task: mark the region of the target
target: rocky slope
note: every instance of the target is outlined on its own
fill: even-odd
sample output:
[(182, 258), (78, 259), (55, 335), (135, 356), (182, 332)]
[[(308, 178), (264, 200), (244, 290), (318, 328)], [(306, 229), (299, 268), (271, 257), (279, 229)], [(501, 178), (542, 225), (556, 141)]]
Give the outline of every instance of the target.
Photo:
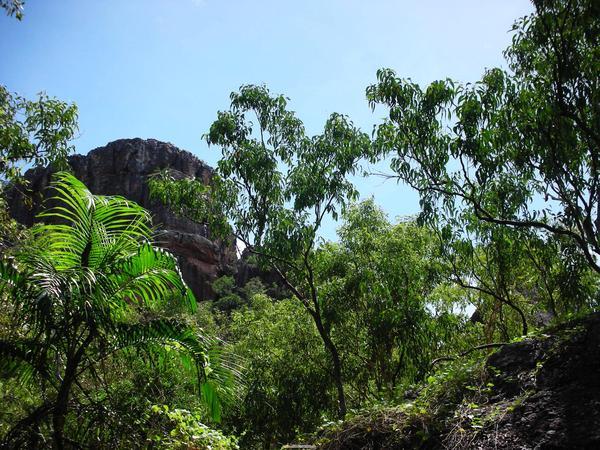
[[(69, 160), (75, 174), (94, 194), (111, 195), (120, 195), (136, 202), (152, 212), (154, 221), (161, 231), (158, 239), (163, 246), (177, 255), (184, 278), (198, 299), (212, 298), (210, 282), (222, 274), (231, 272), (236, 263), (235, 249), (218, 241), (210, 239), (210, 230), (189, 220), (178, 218), (160, 203), (150, 200), (147, 181), (149, 175), (159, 170), (167, 168), (182, 176), (194, 176), (208, 183), (211, 177), (212, 169), (193, 155), (170, 144), (151, 139), (121, 139), (91, 151), (86, 155), (73, 155)], [(26, 177), (30, 183), (29, 187), (33, 197), (33, 205), (28, 207), (22, 195), (14, 191), (9, 200), (12, 216), (20, 222), (30, 227), (41, 207), (42, 194), (50, 181), (52, 171), (48, 167), (28, 171)]]
[(547, 330), (537, 335), (506, 345), (486, 358), (456, 361), (438, 369), (415, 398), (406, 399), (397, 406), (368, 411), (323, 430), (314, 440), (317, 448), (330, 450), (377, 449), (447, 449), (555, 450), (600, 449), (600, 312)]

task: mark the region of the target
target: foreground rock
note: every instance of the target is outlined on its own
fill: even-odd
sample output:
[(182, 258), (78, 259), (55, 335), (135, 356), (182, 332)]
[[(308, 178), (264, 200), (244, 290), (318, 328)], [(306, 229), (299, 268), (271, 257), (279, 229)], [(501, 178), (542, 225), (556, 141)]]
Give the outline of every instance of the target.
[(459, 361), (440, 370), (414, 401), (408, 401), (394, 408), (387, 408), (365, 413), (322, 431), (314, 441), (320, 449), (517, 449), (521, 450), (546, 449), (600, 449), (600, 312), (584, 318), (548, 330), (543, 334), (504, 346), (485, 360), (466, 365)]
[[(161, 231), (158, 236), (160, 244), (177, 255), (184, 278), (198, 299), (212, 298), (210, 284), (217, 276), (233, 271), (236, 263), (236, 255), (234, 247), (210, 238), (210, 232), (207, 228), (188, 220), (179, 218), (163, 205), (150, 199), (147, 181), (149, 175), (166, 168), (181, 176), (195, 177), (209, 183), (212, 173), (212, 169), (189, 152), (181, 150), (171, 144), (151, 139), (121, 139), (91, 151), (86, 155), (73, 155), (69, 160), (75, 175), (79, 179), (95, 194), (110, 195), (120, 195), (136, 202), (152, 212), (154, 223)], [(36, 214), (40, 211), (43, 194), (50, 182), (52, 171), (48, 168), (40, 168), (27, 172), (26, 177), (30, 183), (29, 187), (33, 197), (33, 205), (26, 206), (25, 198), (14, 190), (9, 200), (12, 216), (20, 222), (28, 226), (33, 224)]]
[(513, 403), (508, 414), (493, 421), (494, 429), (489, 428), (487, 433), (480, 433), (474, 443), (480, 448), (512, 449), (516, 448), (563, 449), (600, 449), (600, 313), (583, 320), (554, 330), (550, 334), (504, 347), (489, 358), (487, 364), (495, 390), (496, 396), (493, 400), (509, 399)]

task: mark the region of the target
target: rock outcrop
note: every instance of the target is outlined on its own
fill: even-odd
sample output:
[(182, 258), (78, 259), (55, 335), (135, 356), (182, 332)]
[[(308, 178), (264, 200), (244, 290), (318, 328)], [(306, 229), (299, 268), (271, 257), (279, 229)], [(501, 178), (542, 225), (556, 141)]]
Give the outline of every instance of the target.
[[(136, 202), (152, 212), (155, 225), (161, 230), (157, 238), (160, 244), (177, 255), (184, 278), (199, 300), (213, 297), (210, 282), (220, 275), (231, 272), (236, 265), (236, 256), (235, 247), (210, 238), (210, 229), (189, 220), (177, 217), (170, 210), (160, 203), (150, 199), (147, 183), (148, 176), (157, 171), (167, 168), (173, 172), (182, 176), (191, 176), (201, 179), (206, 183), (210, 181), (212, 169), (189, 152), (180, 149), (171, 144), (151, 139), (121, 139), (91, 151), (86, 155), (74, 155), (68, 158), (74, 173), (94, 194), (111, 195), (120, 195)], [(29, 181), (29, 189), (32, 194), (33, 202), (32, 206), (27, 206), (22, 195), (14, 191), (9, 200), (12, 216), (18, 221), (28, 226), (32, 225), (41, 207), (43, 194), (50, 181), (52, 172), (51, 168), (38, 168), (27, 172), (26, 177)]]
[(434, 377), (415, 395), (408, 396), (395, 407), (377, 408), (326, 428), (315, 437), (316, 448), (328, 450), (391, 449), (416, 449), (431, 450), (454, 449), (477, 450), (549, 450), (600, 449), (600, 313), (595, 313), (557, 326), (547, 328), (536, 336), (529, 336), (520, 341), (502, 345), (501, 349), (478, 361), (456, 361), (456, 365), (447, 367)]
[(596, 313), (548, 331), (539, 337), (508, 345), (489, 357), (487, 364), (496, 395), (491, 400), (497, 405), (508, 400), (511, 406), (506, 414), (498, 416), (472, 443), (474, 448), (521, 449), (600, 449), (600, 314)]

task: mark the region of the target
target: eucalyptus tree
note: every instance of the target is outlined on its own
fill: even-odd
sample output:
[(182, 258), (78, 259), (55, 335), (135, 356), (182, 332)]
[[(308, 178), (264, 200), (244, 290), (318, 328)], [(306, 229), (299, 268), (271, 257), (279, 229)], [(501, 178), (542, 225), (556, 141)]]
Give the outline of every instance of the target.
[(5, 86), (0, 86), (0, 181), (23, 181), (20, 175), (22, 167), (28, 164), (35, 166), (46, 166), (51, 164), (58, 168), (67, 168), (67, 156), (74, 150), (70, 142), (76, 135), (78, 128), (77, 124), (78, 112), (76, 105), (64, 102), (41, 93), (36, 100), (30, 100), (9, 92)]
[(428, 372), (430, 363), (443, 348), (447, 352), (452, 349), (463, 320), (453, 312), (457, 299), (437, 295), (447, 282), (446, 266), (441, 263), (437, 241), (429, 229), (419, 226), (410, 218), (393, 225), (371, 199), (351, 206), (344, 214), (344, 221), (338, 232), (340, 242), (323, 245), (318, 252), (317, 278), (323, 298), (327, 298), (325, 315), (337, 324), (334, 337), (344, 358), (346, 370), (356, 392), (365, 399), (393, 398), (397, 386), (418, 381)]
[(460, 228), (471, 218), (492, 224), (533, 230), (538, 233), (562, 236), (573, 241), (596, 272), (600, 272), (600, 106), (600, 4), (593, 0), (534, 0), (535, 12), (515, 22), (512, 44), (504, 53), (511, 71), (496, 68), (487, 70), (479, 82), (464, 85), (448, 80), (434, 82), (424, 89), (408, 79), (399, 78), (392, 70), (380, 70), (377, 74), (378, 82), (367, 89), (367, 96), (371, 106), (384, 105), (389, 108), (389, 118), (378, 127), (376, 143), (380, 153), (393, 155), (392, 167), (397, 176), (420, 192), (423, 219), (439, 219)]
[(178, 303), (193, 309), (196, 301), (182, 280), (174, 256), (152, 244), (152, 232), (150, 214), (138, 205), (123, 198), (93, 195), (82, 183), (68, 173), (58, 173), (52, 185), (54, 196), (51, 200), (53, 206), (41, 215), (40, 219), (50, 222), (37, 225), (31, 230), (32, 242), (22, 245), (12, 258), (4, 257), (0, 263), (0, 301), (5, 314), (13, 318), (11, 327), (0, 330), (0, 373), (17, 377), (24, 383), (38, 383), (42, 390), (43, 403), (18, 422), (4, 439), (8, 446), (41, 445), (36, 439), (42, 426), (51, 419), (51, 441), (54, 448), (64, 448), (67, 439), (64, 433), (65, 423), (74, 395), (93, 402), (81, 382), (84, 377), (96, 377), (98, 364), (114, 355), (141, 347), (151, 354), (178, 352), (193, 368), (215, 419), (219, 416), (219, 393), (226, 391), (219, 384), (228, 374), (224, 368), (211, 365), (211, 346), (191, 328), (174, 319), (166, 319), (154, 313), (160, 305)]
[(331, 337), (331, 325), (323, 315), (323, 302), (315, 279), (314, 260), (319, 230), (326, 216), (336, 217), (348, 201), (357, 197), (357, 193), (349, 178), (359, 167), (359, 161), (370, 153), (370, 138), (356, 128), (348, 118), (339, 114), (332, 114), (326, 122), (322, 133), (311, 137), (307, 136), (302, 122), (288, 109), (286, 97), (271, 95), (266, 87), (245, 85), (231, 95), (231, 108), (227, 111), (219, 112), (206, 137), (208, 144), (220, 146), (222, 153), (211, 187), (205, 188), (200, 180), (174, 180), (166, 174), (153, 180), (150, 185), (155, 195), (167, 202), (178, 212), (199, 221), (210, 221), (214, 227), (229, 231), (267, 266), (278, 274), (282, 281), (309, 313), (330, 356), (333, 376), (338, 391), (338, 413), (341, 418), (347, 412), (339, 353)]
[(450, 279), (459, 286), (473, 291), (473, 303), (478, 310), (474, 318), (485, 325), (485, 338), (488, 343), (492, 341), (496, 332), (504, 342), (520, 334), (527, 335), (530, 325), (547, 325), (549, 321), (563, 318), (571, 313), (593, 309), (597, 306), (598, 278), (596, 272), (591, 268), (576, 243), (566, 237), (558, 235), (543, 236), (529, 229), (507, 227), (480, 221), (473, 218), (463, 229), (453, 229), (448, 226), (437, 232), (442, 256), (447, 264)]

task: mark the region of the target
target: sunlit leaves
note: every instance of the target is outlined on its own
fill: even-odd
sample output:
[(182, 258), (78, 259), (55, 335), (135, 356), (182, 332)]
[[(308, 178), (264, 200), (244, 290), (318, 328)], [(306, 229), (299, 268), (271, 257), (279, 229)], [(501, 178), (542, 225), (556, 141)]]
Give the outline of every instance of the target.
[(248, 242), (274, 256), (292, 261), (313, 246), (316, 231), (325, 215), (336, 215), (339, 207), (357, 194), (347, 178), (354, 173), (361, 158), (366, 156), (370, 148), (369, 138), (354, 127), (347, 117), (335, 114), (326, 122), (323, 133), (313, 137), (306, 136), (302, 124), (287, 107), (287, 100), (281, 96), (272, 96), (266, 88), (261, 86), (242, 86), (239, 93), (232, 93), (231, 111), (220, 114), (207, 137), (209, 143), (219, 145), (224, 156), (219, 163), (219, 174), (237, 186), (237, 197), (228, 212), (236, 233)]
[(76, 106), (49, 97), (43, 93), (39, 94), (38, 100), (28, 100), (11, 93), (4, 86), (0, 86), (0, 180), (13, 180), (20, 177), (23, 164), (31, 164), (35, 166), (45, 166), (52, 163), (59, 168), (66, 168), (66, 158), (73, 150), (70, 141), (74, 138), (78, 128), (77, 124), (78, 112)]
[(319, 249), (316, 271), (325, 316), (332, 325), (334, 338), (345, 360), (350, 379), (361, 381), (355, 385), (361, 396), (369, 397), (374, 391), (380, 396), (392, 396), (396, 386), (418, 380), (425, 372), (430, 361), (442, 345), (455, 345), (450, 336), (458, 331), (462, 319), (451, 310), (458, 298), (443, 298), (438, 288), (446, 284), (445, 267), (441, 264), (436, 240), (431, 231), (408, 220), (393, 226), (372, 199), (354, 205), (346, 211), (344, 225), (339, 229), (340, 243), (324, 245)]
[(389, 110), (388, 119), (376, 129), (375, 147), (381, 155), (392, 155), (391, 167), (399, 177), (421, 193), (422, 219), (432, 222), (439, 219), (460, 228), (465, 222), (463, 215), (465, 208), (478, 220), (519, 227), (532, 228), (570, 238), (577, 244), (595, 270), (600, 271), (597, 263), (600, 247), (597, 218), (600, 198), (598, 116), (598, 88), (600, 41), (597, 1), (536, 1), (536, 13), (519, 20), (515, 25), (512, 45), (505, 53), (512, 72), (496, 69), (487, 70), (478, 83), (462, 85), (448, 80), (434, 82), (424, 89), (409, 79), (400, 78), (390, 69), (377, 71), (378, 82), (366, 89), (370, 106), (385, 105)]
[(19, 373), (42, 376), (57, 390), (57, 405), (62, 393), (70, 391), (73, 383), (83, 374), (97, 380), (96, 365), (117, 353), (134, 356), (130, 349), (140, 348), (159, 361), (173, 353), (186, 355), (183, 360), (195, 373), (199, 388), (209, 382), (214, 387), (206, 401), (215, 421), (220, 417), (221, 400), (232, 396), (230, 388), (239, 372), (229, 368), (221, 358), (220, 344), (204, 337), (188, 325), (174, 319), (166, 319), (156, 316), (159, 310), (179, 304), (193, 312), (195, 308), (195, 299), (181, 277), (175, 258), (167, 251), (152, 245), (153, 232), (149, 213), (138, 205), (121, 197), (93, 195), (84, 185), (68, 173), (61, 172), (56, 175), (51, 186), (54, 195), (49, 199), (50, 208), (38, 216), (46, 222), (36, 225), (32, 231), (32, 241), (17, 251), (14, 260), (3, 260), (0, 266), (0, 299), (14, 310), (14, 326), (20, 326), (20, 338), (0, 345), (4, 368), (15, 372), (26, 363), (34, 370)]
[[(231, 95), (231, 107), (229, 111), (219, 112), (206, 137), (209, 144), (219, 146), (223, 154), (209, 187), (196, 180), (177, 180), (164, 173), (150, 180), (151, 191), (155, 197), (172, 206), (175, 211), (194, 220), (208, 224), (214, 232), (229, 231), (262, 254), (271, 255), (276, 260), (293, 261), (312, 249), (315, 243), (316, 233), (325, 216), (337, 217), (346, 204), (356, 198), (358, 193), (348, 178), (358, 170), (361, 159), (370, 157), (371, 147), (370, 138), (355, 127), (346, 115), (334, 114), (328, 119), (321, 134), (311, 137), (306, 135), (302, 123), (287, 107), (287, 99), (282, 96), (273, 96), (265, 86), (245, 85)], [(225, 227), (224, 218), (228, 218), (229, 228)]]

